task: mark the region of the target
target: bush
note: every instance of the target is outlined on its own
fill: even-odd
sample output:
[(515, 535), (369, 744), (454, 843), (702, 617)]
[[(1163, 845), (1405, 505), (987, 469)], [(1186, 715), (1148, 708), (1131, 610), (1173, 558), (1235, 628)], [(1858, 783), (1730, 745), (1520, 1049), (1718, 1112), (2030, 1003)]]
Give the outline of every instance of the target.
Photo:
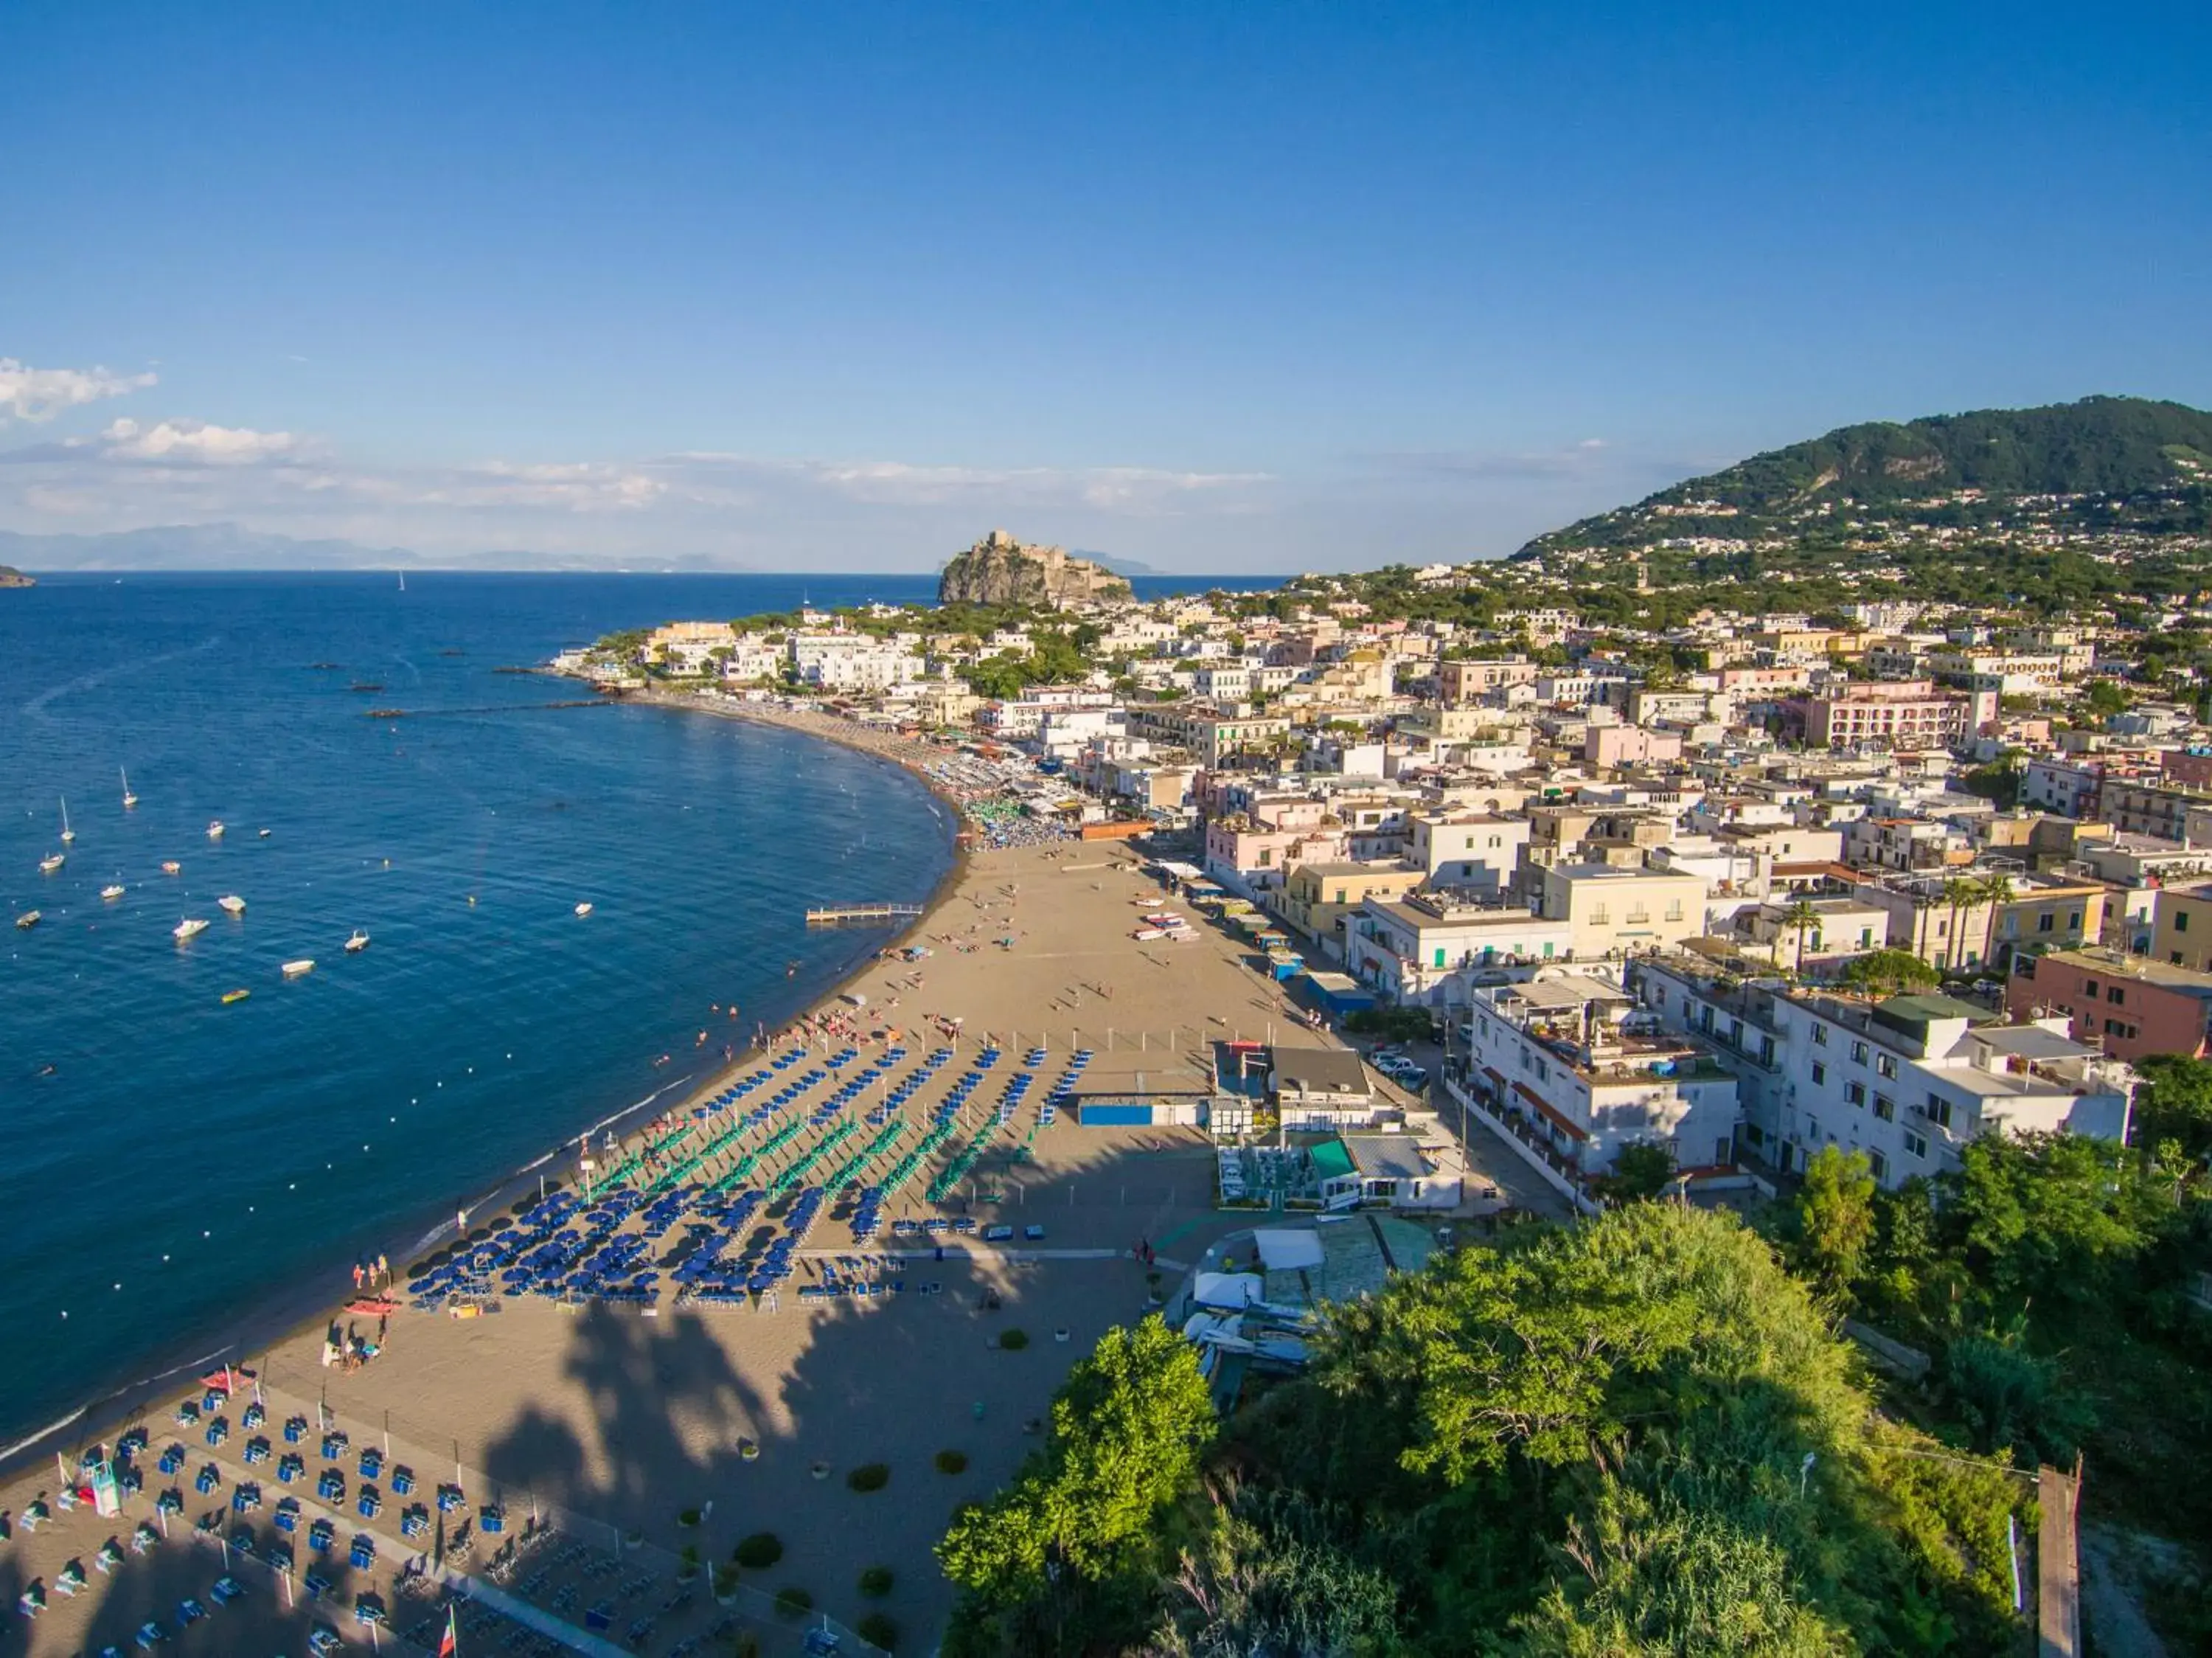
[(688, 1508), (679, 1511), (678, 1517), (678, 1523), (680, 1527), (695, 1527), (701, 1523), (702, 1516), (701, 1509), (696, 1508)]
[(881, 1612), (872, 1612), (863, 1617), (856, 1627), (856, 1632), (863, 1641), (887, 1652), (896, 1651), (900, 1629), (894, 1620)]
[(1001, 1332), (999, 1340), (999, 1346), (1004, 1350), (1021, 1350), (1030, 1344), (1030, 1338), (1025, 1332), (1018, 1328), (1011, 1328)]
[(937, 1453), (933, 1460), (934, 1465), (940, 1472), (948, 1476), (957, 1475), (965, 1471), (969, 1464), (969, 1457), (963, 1452), (953, 1449), (945, 1449)]
[(712, 1576), (713, 1589), (717, 1598), (726, 1598), (735, 1594), (739, 1583), (739, 1572), (734, 1565), (726, 1564), (715, 1569)]
[(890, 1593), (895, 1580), (893, 1570), (888, 1567), (878, 1565), (865, 1569), (859, 1576), (858, 1588), (862, 1597), (879, 1600)]
[(848, 1473), (847, 1479), (848, 1487), (856, 1492), (872, 1492), (882, 1489), (889, 1481), (890, 1472), (885, 1464), (872, 1463), (856, 1467)]
[(776, 1591), (774, 1607), (779, 1615), (788, 1618), (800, 1617), (811, 1611), (814, 1604), (811, 1594), (801, 1587), (787, 1586)]
[(740, 1541), (733, 1551), (732, 1558), (737, 1564), (746, 1569), (758, 1570), (772, 1565), (782, 1557), (785, 1547), (775, 1534), (764, 1532), (750, 1535)]

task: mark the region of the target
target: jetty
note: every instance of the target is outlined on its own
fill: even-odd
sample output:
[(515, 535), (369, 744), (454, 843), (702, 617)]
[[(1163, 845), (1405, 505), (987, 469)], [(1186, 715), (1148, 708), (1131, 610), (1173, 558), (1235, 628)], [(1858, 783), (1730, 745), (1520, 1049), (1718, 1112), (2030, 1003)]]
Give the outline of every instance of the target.
[(908, 903), (862, 903), (810, 908), (805, 912), (807, 925), (833, 925), (845, 923), (895, 921), (918, 918), (923, 912), (923, 905)]

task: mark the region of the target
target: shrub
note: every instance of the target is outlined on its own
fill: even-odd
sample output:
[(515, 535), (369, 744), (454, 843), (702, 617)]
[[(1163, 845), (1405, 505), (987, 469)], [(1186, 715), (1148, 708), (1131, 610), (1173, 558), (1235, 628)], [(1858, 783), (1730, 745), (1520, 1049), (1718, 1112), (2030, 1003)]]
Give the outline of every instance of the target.
[(878, 1565), (865, 1569), (859, 1576), (858, 1588), (861, 1596), (871, 1599), (881, 1599), (890, 1593), (894, 1582), (894, 1572), (888, 1567)]
[(688, 1508), (679, 1511), (678, 1517), (678, 1525), (682, 1527), (695, 1527), (700, 1524), (702, 1517), (701, 1510), (696, 1508)]
[(937, 1453), (933, 1460), (934, 1465), (940, 1472), (949, 1476), (957, 1475), (965, 1471), (969, 1464), (969, 1459), (965, 1453), (954, 1449), (945, 1449)]
[(999, 1340), (1000, 1348), (1007, 1350), (1021, 1350), (1030, 1344), (1030, 1338), (1025, 1332), (1018, 1328), (1011, 1328), (1001, 1332)]
[(814, 1604), (811, 1594), (801, 1587), (786, 1586), (776, 1592), (774, 1605), (778, 1615), (787, 1618), (798, 1618), (811, 1611)]
[(739, 1574), (736, 1565), (726, 1564), (714, 1569), (712, 1578), (714, 1593), (719, 1598), (727, 1598), (735, 1593), (739, 1584)]
[(872, 1492), (882, 1489), (889, 1481), (891, 1473), (886, 1464), (872, 1463), (856, 1467), (848, 1473), (847, 1479), (848, 1487), (856, 1492)]
[(732, 1559), (738, 1565), (750, 1570), (763, 1570), (775, 1564), (783, 1557), (784, 1546), (776, 1534), (763, 1532), (748, 1536), (738, 1544), (732, 1553)]
[(895, 1620), (880, 1612), (872, 1612), (863, 1617), (856, 1627), (856, 1634), (870, 1644), (888, 1652), (896, 1651), (900, 1629)]

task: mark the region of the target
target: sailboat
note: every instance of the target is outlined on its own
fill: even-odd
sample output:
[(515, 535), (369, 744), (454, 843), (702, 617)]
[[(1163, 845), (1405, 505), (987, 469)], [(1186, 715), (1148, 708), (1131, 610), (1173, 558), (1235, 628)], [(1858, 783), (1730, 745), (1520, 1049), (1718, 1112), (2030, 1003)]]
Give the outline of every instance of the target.
[(135, 808), (138, 802), (138, 797), (130, 790), (127, 777), (127, 770), (119, 768), (123, 788), (122, 801), (123, 806), (127, 809)]
[(398, 574), (398, 590), (402, 593), (406, 592), (404, 570)]
[(72, 843), (76, 838), (69, 822), (65, 797), (62, 797), (60, 803), (63, 826), (60, 837), (61, 841), (65, 844)]

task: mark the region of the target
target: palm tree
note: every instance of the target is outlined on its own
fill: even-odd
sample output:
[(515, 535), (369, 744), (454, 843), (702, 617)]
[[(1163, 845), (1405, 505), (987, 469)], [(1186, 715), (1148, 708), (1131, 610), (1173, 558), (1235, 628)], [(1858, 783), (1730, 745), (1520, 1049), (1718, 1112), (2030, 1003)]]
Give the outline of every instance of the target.
[(2015, 899), (2016, 894), (2010, 879), (2003, 874), (1994, 874), (1977, 883), (1978, 897), (1989, 906), (1985, 927), (1984, 960), (1985, 964), (1994, 962), (1999, 911)]
[(1803, 960), (1808, 930), (1820, 922), (1821, 911), (1810, 899), (1800, 895), (1783, 911), (1780, 919), (1784, 927), (1795, 928), (1796, 933), (1795, 969), (1796, 975), (1802, 979), (1803, 973)]
[(1948, 905), (1949, 921), (1943, 966), (1954, 972), (1959, 967), (1960, 954), (1958, 940), (1962, 911), (1970, 910), (1978, 899), (1981, 884), (1972, 877), (1954, 877), (1944, 880), (1941, 890), (1942, 899)]

